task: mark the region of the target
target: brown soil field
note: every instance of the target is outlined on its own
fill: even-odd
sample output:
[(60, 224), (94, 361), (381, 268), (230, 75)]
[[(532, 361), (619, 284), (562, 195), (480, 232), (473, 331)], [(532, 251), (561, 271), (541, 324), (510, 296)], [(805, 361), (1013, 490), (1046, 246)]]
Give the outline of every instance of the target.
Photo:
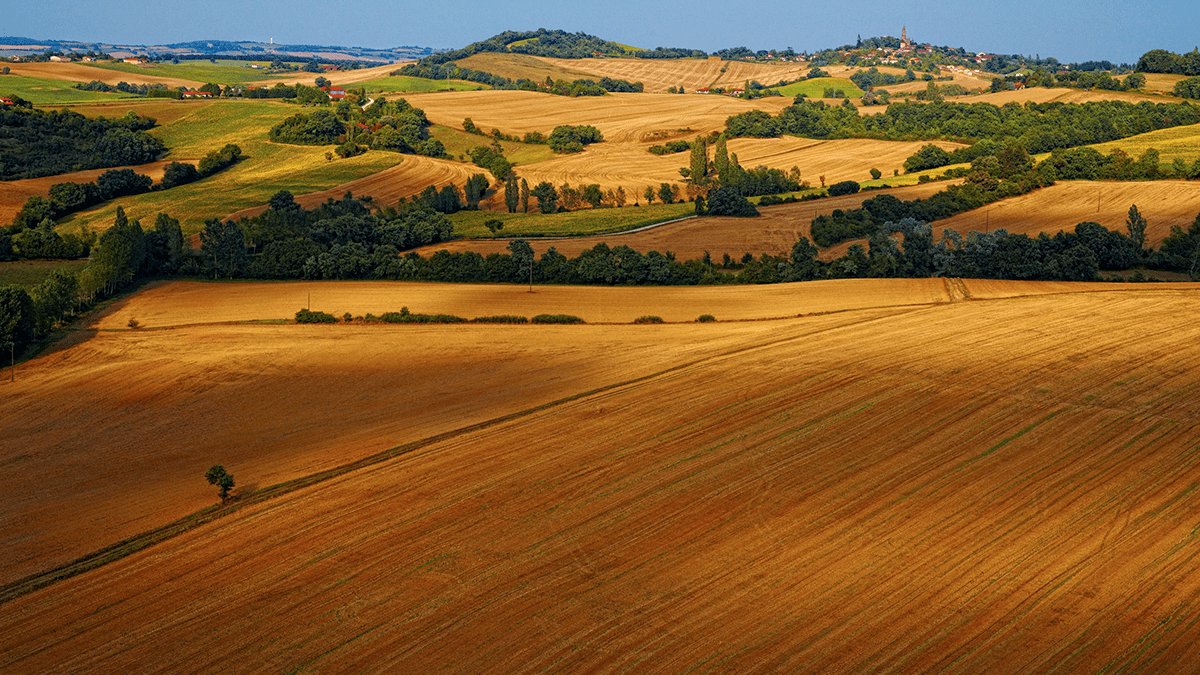
[(1125, 232), (1129, 207), (1135, 204), (1148, 221), (1146, 235), (1148, 245), (1157, 247), (1170, 232), (1171, 226), (1179, 226), (1186, 230), (1200, 213), (1200, 183), (1170, 180), (1147, 182), (1062, 181), (1050, 187), (995, 203), (933, 223), (935, 240), (940, 239), (942, 229), (951, 228), (961, 232), (1005, 229), (1011, 233), (1024, 233), (1035, 237), (1042, 232), (1053, 234), (1061, 230), (1073, 231), (1078, 223), (1088, 221), (1099, 223), (1109, 229)]
[(33, 63), (15, 63), (7, 64), (13, 74), (48, 79), (86, 83), (95, 80), (114, 85), (122, 81), (138, 84), (161, 84), (172, 88), (182, 86), (197, 88), (206, 83), (186, 79), (153, 75), (149, 71), (145, 74), (111, 70), (79, 63), (59, 62), (35, 62)]
[[(760, 208), (761, 217), (751, 219), (720, 217), (691, 218), (628, 234), (563, 238), (532, 238), (528, 241), (539, 256), (552, 246), (565, 255), (572, 257), (602, 242), (614, 247), (624, 245), (644, 253), (652, 250), (673, 252), (679, 260), (700, 259), (707, 250), (718, 262), (726, 252), (738, 260), (744, 253), (782, 255), (790, 255), (793, 244), (802, 236), (811, 238), (811, 221), (818, 215), (826, 215), (837, 209), (858, 208), (864, 200), (882, 194), (890, 194), (904, 200), (925, 198), (944, 189), (949, 182), (936, 182), (927, 184), (865, 192), (844, 196)], [(416, 251), (425, 257), (439, 250), (460, 251), (474, 251), (486, 255), (494, 252), (507, 254), (508, 239), (460, 239), (420, 248)], [(849, 243), (823, 250), (819, 258), (829, 260), (844, 254)]]
[[(74, 172), (41, 178), (10, 181), (0, 181), (0, 224), (9, 224), (30, 196), (48, 197), (50, 187), (55, 184), (70, 182), (82, 183), (92, 182), (101, 174), (111, 169), (98, 169)], [(197, 160), (180, 160), (172, 159), (141, 165), (121, 167), (114, 167), (114, 169), (131, 169), (140, 174), (148, 176), (156, 182), (160, 181), (167, 165), (175, 161), (193, 162)]]
[(791, 81), (804, 78), (811, 68), (805, 63), (772, 64), (712, 59), (699, 60), (695, 59), (668, 60), (627, 58), (615, 59), (563, 59), (533, 57), (564, 70), (581, 71), (595, 78), (608, 77), (643, 83), (646, 92), (664, 93), (671, 87), (683, 86), (688, 93), (693, 95), (697, 89), (711, 86), (740, 87), (750, 80), (756, 80), (769, 87), (780, 81)]
[(792, 103), (790, 99), (775, 97), (746, 101), (723, 96), (694, 97), (674, 95), (612, 94), (601, 97), (565, 97), (524, 91), (464, 91), (411, 94), (404, 97), (413, 105), (424, 110), (430, 121), (459, 129), (463, 119), (469, 117), (482, 129), (498, 129), (507, 134), (521, 135), (532, 130), (548, 134), (558, 125), (593, 125), (601, 131), (607, 141), (652, 141), (657, 133), (676, 134), (678, 129), (689, 128), (696, 132), (721, 131), (728, 116), (754, 109), (763, 109), (774, 115)]
[[(51, 455), (69, 465), (71, 454), (103, 455), (111, 473), (152, 473), (129, 447), (108, 445), (87, 421), (104, 423), (106, 416), (155, 416), (160, 434), (142, 454), (200, 482), (201, 469), (162, 449), (163, 437), (208, 451), (201, 466), (220, 460), (245, 483), (268, 484), (258, 472), (299, 461), (281, 450), (272, 462), (242, 462), (279, 423), (295, 441), (328, 433), (347, 443), (374, 424), (417, 433), (428, 417), (449, 414), (420, 388), (467, 386), (458, 401), (530, 406), (555, 394), (513, 390), (551, 374), (572, 378), (560, 390), (582, 393), (521, 416), (459, 431), (412, 452), (236, 512), (119, 561), (8, 602), (0, 613), (0, 670), (43, 672), (388, 671), (396, 672), (1177, 672), (1179, 664), (1196, 662), (1200, 642), (1200, 539), (1196, 537), (1196, 474), (1200, 470), (1200, 303), (1196, 285), (1113, 288), (1080, 284), (1059, 295), (1036, 295), (1065, 285), (1009, 284), (1024, 297), (874, 309), (759, 323), (664, 326), (472, 327), (249, 326), (107, 332), (29, 363), (1, 407), (83, 395), (75, 369), (90, 370), (96, 396), (136, 398), (117, 408), (57, 408), (40, 433), (87, 425), (89, 439), (71, 452), (39, 437), (18, 490), (6, 472), (5, 515), (18, 496), (43, 500), (44, 478), (32, 469)], [(138, 506), (107, 521), (114, 533), (142, 508), (133, 494), (167, 489), (154, 475), (124, 492)], [(553, 354), (570, 351), (589, 374)], [(175, 489), (169, 501), (191, 499), (192, 489)], [(23, 521), (27, 531), (55, 520)]]

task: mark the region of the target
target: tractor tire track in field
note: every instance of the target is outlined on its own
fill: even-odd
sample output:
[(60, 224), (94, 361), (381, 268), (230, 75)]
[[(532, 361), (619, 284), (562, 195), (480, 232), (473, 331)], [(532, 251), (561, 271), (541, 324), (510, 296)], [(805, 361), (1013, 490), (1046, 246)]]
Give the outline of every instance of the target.
[(166, 525), (118, 542), (58, 567), (0, 586), (0, 605), (31, 592), (115, 561), (205, 524), (235, 513), (243, 509), (331, 479), (412, 453), (424, 448), (483, 431), (577, 401), (640, 385), (666, 376), (720, 360), (811, 337), (818, 334), (878, 321), (882, 318), (917, 310), (912, 308), (902, 308), (881, 317), (874, 316), (810, 332), (737, 348), (711, 355), (646, 375), (608, 385), (401, 445), (344, 465), (257, 490), (224, 505), (211, 507)]

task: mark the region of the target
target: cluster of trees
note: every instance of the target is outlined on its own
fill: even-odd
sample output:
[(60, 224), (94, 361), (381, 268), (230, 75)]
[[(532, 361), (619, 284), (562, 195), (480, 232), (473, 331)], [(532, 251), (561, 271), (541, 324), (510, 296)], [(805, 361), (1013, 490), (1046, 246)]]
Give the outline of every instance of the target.
[[(726, 135), (719, 135), (713, 141), (713, 158), (708, 157), (709, 137), (702, 136), (692, 143), (689, 165), (680, 169), (680, 174), (689, 181), (689, 192), (705, 197), (708, 201), (707, 209), (715, 215), (750, 215), (751, 206), (744, 198), (799, 190), (803, 185), (798, 167), (794, 167), (788, 172), (773, 168), (761, 167), (746, 169), (741, 166), (735, 153), (728, 153)], [(730, 189), (735, 194), (743, 198), (732, 207), (736, 213), (719, 213), (724, 208), (720, 202), (714, 206), (709, 190), (717, 187)]]
[(1174, 74), (1190, 76), (1200, 76), (1200, 50), (1194, 49), (1191, 53), (1176, 54), (1167, 50), (1155, 49), (1147, 52), (1140, 57), (1136, 65), (1136, 70), (1140, 72)]
[(643, 83), (605, 77), (597, 81), (586, 79), (578, 79), (573, 81), (555, 80), (549, 76), (541, 82), (523, 78), (515, 80), (485, 72), (462, 67), (452, 63), (438, 64), (426, 64), (423, 60), (390, 72), (396, 76), (420, 77), (434, 80), (445, 79), (455, 79), (476, 82), (498, 89), (536, 91), (564, 96), (601, 96), (611, 92), (641, 92), (645, 89)]
[(117, 197), (144, 193), (154, 189), (168, 189), (212, 175), (230, 166), (240, 158), (241, 152), (237, 145), (227, 144), (224, 148), (211, 152), (202, 159), (198, 167), (188, 163), (174, 162), (166, 167), (162, 181), (156, 187), (150, 178), (127, 169), (105, 171), (94, 182), (84, 183), (65, 182), (51, 185), (48, 199), (37, 195), (29, 197), (8, 228), (6, 235), (11, 237), (11, 254), (24, 258), (77, 258), (87, 256), (92, 241), (88, 236), (61, 235), (54, 230), (54, 221), (69, 214)]
[(498, 181), (504, 181), (512, 174), (514, 165), (504, 156), (503, 150), (497, 141), (490, 145), (480, 145), (471, 149), (468, 154), (474, 164), (489, 171)]
[(865, 92), (877, 87), (894, 85), (913, 81), (917, 78), (912, 70), (908, 69), (903, 76), (880, 72), (876, 67), (872, 67), (865, 71), (860, 70), (850, 76), (850, 80), (857, 86)]
[(162, 142), (144, 132), (155, 126), (155, 120), (131, 112), (118, 119), (97, 118), (91, 119), (72, 111), (49, 111), (13, 107), (0, 109), (0, 181), (41, 177), (82, 170), (149, 163), (156, 160), (166, 149)]
[(1200, 99), (1200, 77), (1191, 77), (1177, 82), (1174, 87), (1174, 94), (1180, 97), (1190, 99)]
[(342, 156), (358, 154), (360, 144), (370, 148), (437, 157), (447, 157), (446, 151), (441, 142), (429, 137), (428, 128), (432, 125), (421, 110), (412, 106), (403, 98), (392, 102), (381, 96), (363, 110), (348, 102), (342, 101), (333, 109), (319, 109), (309, 113), (299, 113), (284, 120), (270, 129), (269, 136), (272, 141), (306, 145), (342, 144), (338, 150)]
[(1063, 87), (1089, 90), (1096, 89), (1111, 91), (1126, 91), (1138, 89), (1145, 85), (1145, 76), (1140, 73), (1132, 73), (1121, 79), (1112, 77), (1109, 72), (1101, 71), (1072, 70), (1060, 72), (1043, 69), (1039, 69), (1023, 76), (1010, 76), (1003, 78), (993, 78), (990, 87), (991, 92), (1005, 91), (1014, 88), (1016, 82), (1021, 82), (1026, 87)]
[(967, 179), (964, 184), (950, 187), (926, 199), (903, 201), (891, 195), (882, 195), (864, 201), (859, 209), (835, 210), (830, 214), (819, 216), (812, 223), (813, 240), (823, 248), (848, 240), (869, 237), (886, 224), (909, 218), (926, 222), (935, 221), (1009, 197), (1027, 193), (1035, 189), (1053, 184), (1056, 175), (1049, 159), (1036, 166), (1022, 146), (1012, 143), (995, 155), (985, 155), (975, 159), (970, 170), (963, 172)]
[(112, 92), (119, 92), (158, 98), (181, 98), (181, 92), (177, 89), (172, 89), (160, 83), (148, 84), (132, 84), (122, 81), (115, 85), (111, 85), (95, 80), (88, 83), (75, 83), (72, 88), (87, 91)]
[(775, 137), (785, 133), (814, 138), (877, 138), (893, 140), (913, 140), (943, 138), (971, 140), (1019, 141), (1029, 152), (1038, 153), (1116, 140), (1156, 130), (1200, 122), (1200, 107), (1187, 104), (1162, 104), (1104, 101), (1079, 104), (1057, 103), (1010, 103), (1000, 106), (984, 103), (893, 103), (883, 114), (862, 116), (847, 102), (839, 106), (830, 106), (820, 101), (807, 101), (800, 98), (774, 118), (762, 111), (750, 111), (729, 118), (726, 123), (729, 136)]
[(660, 155), (673, 154), (687, 151), (691, 149), (692, 145), (689, 141), (683, 140), (670, 141), (661, 145), (654, 145), (649, 147), (648, 151), (653, 154)]
[(601, 133), (596, 127), (589, 125), (559, 125), (552, 131), (547, 141), (550, 148), (556, 153), (565, 154), (581, 152), (586, 145), (604, 141)]

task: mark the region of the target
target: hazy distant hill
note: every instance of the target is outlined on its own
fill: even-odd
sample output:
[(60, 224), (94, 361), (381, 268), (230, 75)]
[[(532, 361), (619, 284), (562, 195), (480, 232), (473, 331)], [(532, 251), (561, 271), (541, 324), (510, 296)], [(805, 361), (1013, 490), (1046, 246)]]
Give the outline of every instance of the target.
[(63, 40), (42, 40), (11, 36), (0, 38), (0, 56), (22, 56), (50, 51), (63, 53), (97, 51), (119, 57), (133, 55), (186, 57), (190, 56), (268, 59), (278, 57), (306, 57), (333, 61), (360, 60), (384, 63), (422, 58), (442, 51), (428, 47), (404, 46), (384, 49), (344, 46), (275, 44), (250, 41), (201, 40), (161, 45), (139, 45), (103, 42), (87, 42)]

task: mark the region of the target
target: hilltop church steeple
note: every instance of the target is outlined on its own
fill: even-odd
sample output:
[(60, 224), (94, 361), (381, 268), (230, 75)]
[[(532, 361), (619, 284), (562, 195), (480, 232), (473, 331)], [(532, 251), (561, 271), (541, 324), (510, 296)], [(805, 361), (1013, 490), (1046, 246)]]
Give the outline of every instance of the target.
[(901, 43), (901, 47), (908, 47), (908, 42), (906, 30), (906, 26), (902, 26)]

